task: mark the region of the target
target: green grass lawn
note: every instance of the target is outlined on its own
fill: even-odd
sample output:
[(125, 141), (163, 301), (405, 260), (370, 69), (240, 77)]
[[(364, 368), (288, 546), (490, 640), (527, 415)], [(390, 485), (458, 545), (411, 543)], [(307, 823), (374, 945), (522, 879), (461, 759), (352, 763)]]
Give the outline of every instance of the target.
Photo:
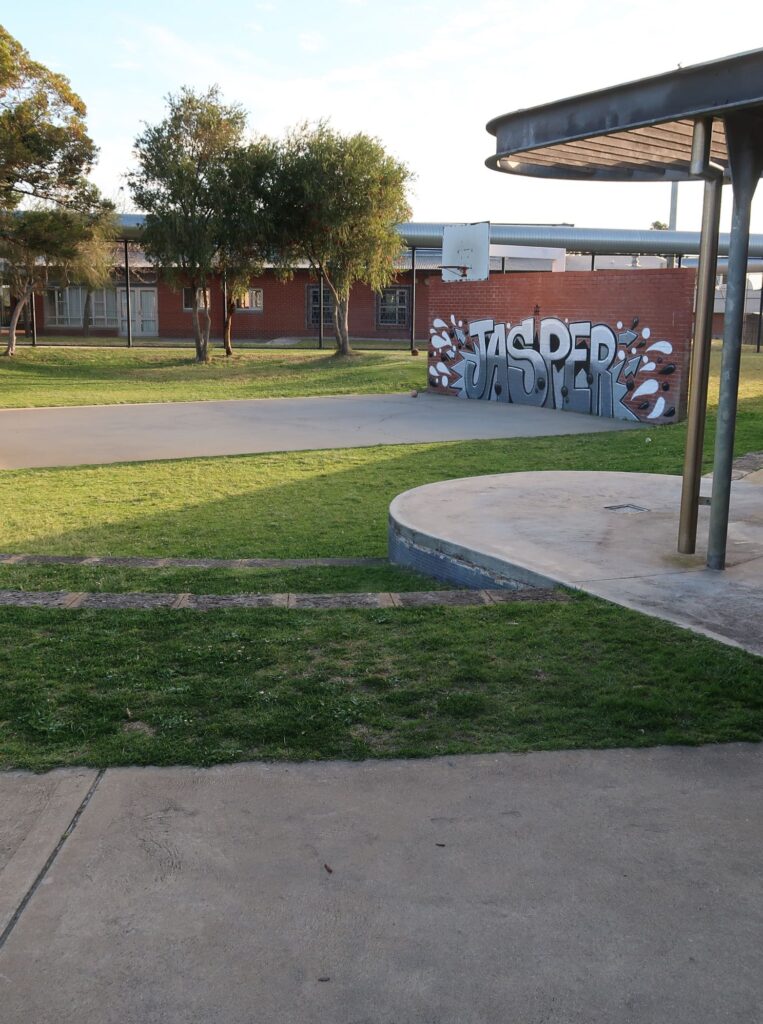
[(66, 612), (0, 609), (0, 764), (41, 770), (62, 764), (203, 764), (255, 758), (295, 759), (412, 756), (494, 751), (760, 740), (763, 730), (763, 694), (760, 687), (761, 660), (665, 624), (581, 595), (564, 604), (517, 604), (488, 608), (296, 613), (271, 610), (198, 613)]
[(198, 569), (176, 568), (146, 569), (103, 566), (41, 565), (0, 565), (0, 589), (48, 591), (102, 592), (109, 593), (134, 592), (214, 594), (259, 593), (296, 593), (401, 592), (442, 589), (444, 585), (420, 574), (391, 564), (350, 567), (318, 567), (275, 569)]
[(147, 349), (23, 347), (13, 359), (0, 359), (0, 408), (33, 407), (260, 398), (394, 392), (426, 387), (426, 357), (413, 357), (406, 351), (365, 351), (350, 358), (337, 359), (331, 350), (240, 350), (227, 360), (221, 350), (215, 350), (210, 364), (195, 364), (192, 351), (154, 348)]
[[(62, 764), (209, 763), (241, 759), (413, 756), (456, 752), (760, 740), (763, 733), (761, 659), (581, 594), (567, 602), (461, 609), (306, 612), (262, 610), (197, 613), (87, 612), (0, 607), (0, 765), (42, 769)], [(0, 515), (4, 551), (74, 554), (248, 557), (384, 556), (388, 504), (397, 493), (429, 481), (485, 473), (556, 469), (679, 473), (686, 429), (678, 426), (600, 435), (369, 448), (48, 470), (6, 471), (0, 475)], [(60, 566), (0, 567), (0, 588), (181, 590), (186, 591), (407, 589), (422, 586), (413, 574), (373, 566), (333, 570), (145, 570)], [(737, 454), (763, 449), (763, 359), (746, 352), (736, 443)], [(705, 451), (712, 450), (712, 415)]]

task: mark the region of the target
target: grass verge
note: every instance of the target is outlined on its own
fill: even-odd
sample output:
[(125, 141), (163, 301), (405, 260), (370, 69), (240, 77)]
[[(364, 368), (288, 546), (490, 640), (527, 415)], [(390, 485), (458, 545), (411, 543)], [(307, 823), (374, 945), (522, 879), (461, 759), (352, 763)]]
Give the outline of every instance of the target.
[[(187, 613), (70, 613), (23, 609), (0, 609), (0, 765), (43, 770), (59, 765), (174, 764), (204, 765), (235, 760), (406, 757), (507, 750), (615, 747), (762, 739), (763, 713), (759, 659), (660, 622), (578, 594), (565, 604), (509, 605), (490, 608), (297, 613), (279, 611)], [(648, 637), (648, 642), (634, 645), (634, 637)]]
[(0, 589), (51, 591), (59, 590), (114, 593), (131, 592), (215, 594), (254, 593), (287, 593), (396, 592), (443, 589), (443, 585), (429, 577), (391, 565), (351, 567), (326, 567), (291, 569), (198, 570), (177, 568), (155, 569), (128, 569), (108, 567), (37, 565), (0, 566)]
[(397, 392), (426, 387), (426, 358), (413, 358), (407, 351), (367, 351), (342, 360), (329, 351), (287, 350), (239, 351), (229, 358), (216, 351), (208, 365), (196, 364), (191, 353), (181, 353), (176, 349), (50, 348), (21, 348), (15, 358), (0, 360), (0, 405), (5, 408), (240, 399)]

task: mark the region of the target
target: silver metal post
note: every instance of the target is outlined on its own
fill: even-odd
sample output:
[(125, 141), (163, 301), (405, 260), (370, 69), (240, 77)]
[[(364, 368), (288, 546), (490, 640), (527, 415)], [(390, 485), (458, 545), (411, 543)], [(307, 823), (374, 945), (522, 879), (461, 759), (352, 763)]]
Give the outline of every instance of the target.
[(719, 400), (717, 420), (707, 564), (710, 569), (721, 570), (725, 567), (732, 471), (734, 439), (739, 379), (749, 239), (751, 203), (763, 165), (763, 148), (759, 134), (759, 123), (748, 116), (737, 114), (726, 117), (725, 124), (734, 200), (729, 248), (727, 285)]
[(124, 255), (125, 277), (126, 301), (127, 339), (127, 347), (132, 348), (132, 331), (131, 306), (129, 256), (128, 240), (124, 238)]
[(29, 299), (30, 303), (31, 322), (32, 334), (32, 346), (35, 347), (37, 343), (37, 324), (36, 315), (35, 294), (33, 291)]
[[(670, 231), (675, 231), (677, 222), (678, 181), (672, 181), (671, 186), (670, 205), (669, 222), (668, 226)], [(675, 256), (669, 256), (667, 260), (667, 268), (673, 269), (676, 265)]]
[(687, 432), (679, 522), (678, 551), (687, 555), (695, 552), (704, 440), (718, 248), (718, 239), (723, 180), (721, 169), (711, 166), (709, 159), (712, 130), (712, 122), (707, 119), (695, 123), (690, 171), (694, 174), (706, 176), (702, 217), (700, 251), (697, 273), (697, 289), (690, 376)]
[(416, 247), (411, 247), (411, 292), (410, 315), (411, 319), (410, 330), (410, 349), (412, 353), (415, 348), (415, 327), (416, 305)]
[(319, 325), (318, 348), (322, 350), (323, 348), (324, 334), (324, 275), (320, 273), (319, 278)]

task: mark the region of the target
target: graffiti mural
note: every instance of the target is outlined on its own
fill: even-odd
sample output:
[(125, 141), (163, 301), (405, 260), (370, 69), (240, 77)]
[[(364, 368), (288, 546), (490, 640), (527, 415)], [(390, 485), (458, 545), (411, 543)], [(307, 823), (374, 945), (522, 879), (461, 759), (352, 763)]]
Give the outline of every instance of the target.
[(627, 329), (619, 320), (615, 329), (604, 323), (530, 317), (515, 324), (484, 318), (467, 323), (451, 315), (449, 322), (437, 317), (430, 328), (428, 375), (429, 389), (463, 398), (483, 399), (574, 411), (615, 418), (660, 423), (676, 422), (682, 371), (673, 359), (673, 345), (669, 340), (652, 339), (649, 327), (640, 328), (636, 317)]

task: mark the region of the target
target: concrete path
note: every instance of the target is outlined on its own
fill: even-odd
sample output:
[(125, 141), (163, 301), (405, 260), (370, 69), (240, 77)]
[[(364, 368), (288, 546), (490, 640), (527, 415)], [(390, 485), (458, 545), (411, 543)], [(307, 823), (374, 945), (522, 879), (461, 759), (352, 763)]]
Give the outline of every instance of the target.
[(486, 439), (603, 432), (639, 426), (593, 416), (489, 402), (461, 401), (424, 393), (415, 398), (404, 394), (248, 400), (4, 410), (0, 411), (0, 469), (122, 462), (193, 457), (473, 439)]
[[(746, 1024), (763, 1019), (763, 883), (760, 868), (763, 747), (737, 744), (715, 747), (498, 755), (414, 761), (280, 765), (245, 764), (214, 769), (125, 769), (0, 776), (0, 910), (10, 924), (0, 951), (0, 1001), (3, 1024), (492, 1024), (505, 1021), (526, 1024)], [(88, 798), (74, 828), (61, 845), (62, 828)]]
[[(732, 483), (727, 569), (720, 573), (704, 568), (710, 507), (700, 506), (697, 555), (680, 555), (676, 552), (681, 477), (637, 473), (531, 472), (467, 478), (426, 485), (399, 495), (391, 504), (391, 559), (460, 583), (466, 565), (523, 582), (545, 587), (559, 584), (571, 586), (763, 655), (763, 488), (747, 478)], [(703, 494), (710, 494), (711, 481), (703, 481)], [(648, 643), (648, 633), (637, 642)]]

